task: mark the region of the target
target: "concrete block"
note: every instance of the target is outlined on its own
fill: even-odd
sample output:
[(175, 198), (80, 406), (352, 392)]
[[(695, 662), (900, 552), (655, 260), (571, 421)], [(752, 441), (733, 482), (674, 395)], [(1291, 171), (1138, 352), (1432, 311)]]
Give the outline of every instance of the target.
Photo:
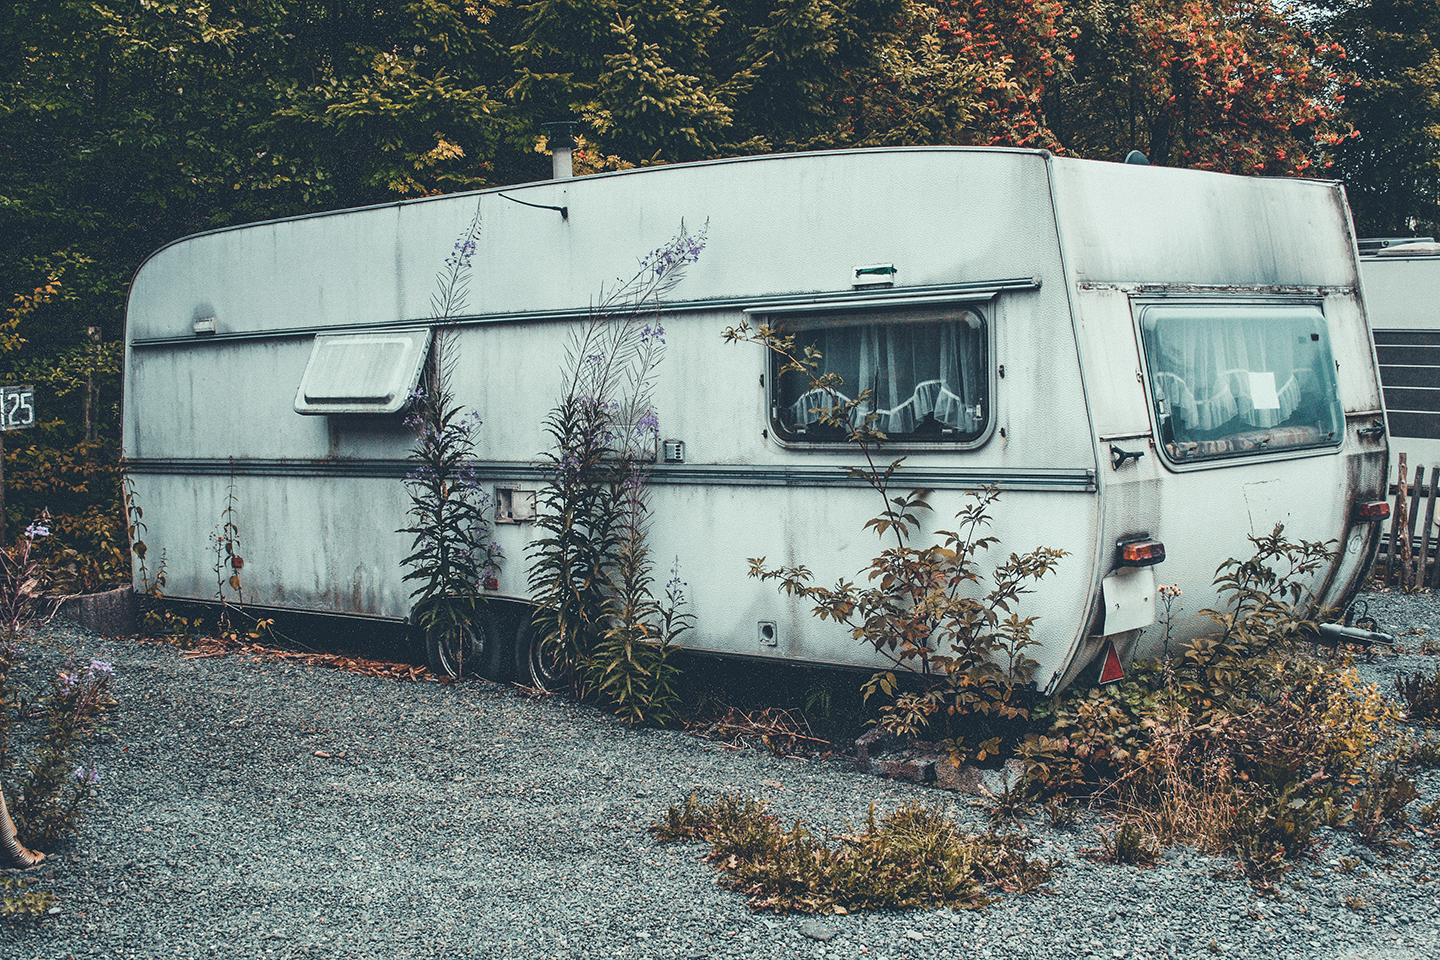
[(131, 636), (137, 632), (135, 599), (132, 587), (127, 586), (106, 592), (69, 597), (62, 601), (56, 611), (56, 615), (73, 621), (85, 628), (103, 636)]

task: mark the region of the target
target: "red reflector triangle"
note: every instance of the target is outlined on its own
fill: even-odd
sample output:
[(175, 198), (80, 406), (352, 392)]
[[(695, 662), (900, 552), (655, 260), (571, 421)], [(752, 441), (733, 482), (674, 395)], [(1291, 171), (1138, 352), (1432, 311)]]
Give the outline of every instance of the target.
[(1124, 678), (1124, 672), (1117, 654), (1112, 644), (1107, 643), (1101, 671), (1098, 683), (1107, 684)]

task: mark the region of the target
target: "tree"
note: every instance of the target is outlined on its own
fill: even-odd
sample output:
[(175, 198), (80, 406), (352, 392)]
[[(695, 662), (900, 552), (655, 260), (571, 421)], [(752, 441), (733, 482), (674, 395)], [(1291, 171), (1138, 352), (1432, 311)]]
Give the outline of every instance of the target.
[(1435, 0), (1363, 0), (1351, 3), (1334, 0), (1324, 6), (1316, 24), (1343, 44), (1357, 82), (1345, 97), (1341, 116), (1353, 125), (1359, 135), (1339, 145), (1335, 170), (1346, 184), (1348, 197), (1361, 235), (1381, 236), (1440, 231), (1440, 55), (1435, 42), (1440, 36), (1440, 3)]
[(1333, 148), (1349, 135), (1349, 126), (1335, 115), (1348, 79), (1341, 69), (1343, 50), (1334, 43), (1315, 39), (1267, 0), (1137, 0), (1103, 0), (1072, 11), (1067, 24), (1074, 58), (1063, 81), (1050, 89), (1046, 98), (1047, 115), (1066, 150), (1082, 156), (1119, 160), (1131, 149), (1141, 149), (1153, 163), (1253, 175), (1305, 175), (1327, 168)]

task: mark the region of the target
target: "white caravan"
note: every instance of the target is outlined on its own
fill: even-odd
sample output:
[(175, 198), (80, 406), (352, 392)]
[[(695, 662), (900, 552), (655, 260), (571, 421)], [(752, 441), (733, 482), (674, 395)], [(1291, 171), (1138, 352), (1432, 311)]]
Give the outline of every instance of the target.
[(1412, 478), (1416, 464), (1440, 469), (1440, 245), (1426, 237), (1361, 241), (1361, 272), (1366, 308), (1376, 346), (1391, 442), (1391, 480), (1398, 480), (1397, 455), (1406, 453), (1408, 471)]
[(212, 231), (164, 246), (138, 270), (129, 299), (123, 454), (147, 523), (151, 558), (166, 555), (169, 596), (203, 601), (216, 595), (214, 531), (233, 483), (247, 604), (283, 609), (407, 619), (405, 458), (413, 440), (399, 413), (430, 348), (435, 274), (478, 208), (482, 223), (467, 314), (459, 320), (453, 388), (483, 419), (476, 467), (510, 511), (495, 527), (505, 557), (482, 630), (502, 645), (528, 642), (503, 626), (527, 599), (527, 504), (545, 480), (536, 457), (548, 444), (541, 423), (562, 392), (562, 350), (598, 292), (686, 224), (708, 224), (708, 246), (663, 311), (668, 344), (654, 396), (665, 452), (653, 470), (651, 547), (663, 570), (675, 557), (697, 622), (684, 644), (717, 654), (869, 668), (885, 661), (774, 588), (747, 576), (749, 557), (808, 565), (822, 584), (854, 577), (878, 548), (863, 523), (879, 511), (875, 493), (846, 475), (857, 453), (815, 420), (802, 390), (758, 344), (725, 345), (721, 332), (743, 320), (776, 324), (823, 350), (825, 368), (870, 387), (889, 455), (906, 456), (895, 485), (932, 491), (928, 530), (947, 529), (969, 490), (990, 483), (1003, 489), (992, 527), (1006, 554), (1045, 545), (1069, 552), (1019, 609), (1036, 620), (1037, 686), (1054, 691), (1091, 666), (1109, 643), (1125, 658), (1159, 652), (1156, 584), (1182, 586), (1171, 638), (1198, 634), (1220, 562), (1253, 553), (1247, 538), (1283, 523), (1291, 539), (1336, 540), (1336, 556), (1311, 583), (1320, 602), (1344, 606), (1360, 587), (1380, 542), (1373, 502), (1384, 498), (1387, 445), (1376, 365), (1359, 291), (1356, 247), (1341, 186), (1059, 158), (1033, 150), (922, 148), (789, 155), (667, 166), (349, 210)]

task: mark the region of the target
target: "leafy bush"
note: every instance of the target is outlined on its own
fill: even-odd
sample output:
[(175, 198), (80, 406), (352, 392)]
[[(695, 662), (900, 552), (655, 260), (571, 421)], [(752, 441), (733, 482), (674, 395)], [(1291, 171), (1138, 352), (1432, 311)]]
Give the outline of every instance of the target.
[(49, 695), (42, 700), (46, 732), (22, 784), (12, 813), (19, 839), (26, 847), (43, 850), (75, 832), (84, 805), (100, 778), (97, 769), (83, 765), (80, 756), (102, 712), (111, 704), (108, 689), (114, 671), (111, 664), (94, 659), (84, 668), (72, 666), (61, 670), (52, 678)]
[[(412, 466), (404, 481), (411, 503), (412, 524), (398, 532), (412, 535), (410, 552), (402, 562), (409, 569), (402, 580), (417, 583), (411, 594), (414, 620), (424, 633), (431, 668), (457, 678), (475, 664), (475, 622), (480, 611), (484, 578), (499, 568), (499, 548), (492, 542), (487, 514), (491, 499), (483, 492), (473, 468), (475, 432), (482, 423), (476, 415), (465, 413), (455, 402), (449, 388), (449, 367), (454, 355), (450, 328), (445, 328), (436, 338), (437, 363), (431, 364), (428, 389), (422, 386), (411, 395), (406, 423), (417, 435), (408, 459)], [(478, 209), (437, 276), (437, 289), (432, 298), (433, 317), (442, 324), (463, 310), (467, 298), (470, 267), (482, 226)]]
[(1247, 561), (1229, 560), (1218, 569), (1215, 582), (1226, 601), (1224, 609), (1203, 611), (1220, 629), (1191, 642), (1173, 662), (1137, 664), (1124, 681), (1102, 688), (1071, 691), (1036, 707), (1035, 718), (1045, 725), (1021, 746), (1031, 789), (1044, 795), (1090, 797), (1159, 841), (1195, 843), (1212, 852), (1233, 854), (1256, 883), (1268, 884), (1308, 847), (1316, 827), (1356, 821), (1362, 836), (1373, 836), (1402, 809), (1407, 784), (1391, 766), (1398, 755), (1396, 710), (1374, 687), (1362, 683), (1353, 668), (1300, 655), (1292, 642), (1314, 628), (1303, 583), (1325, 558), (1328, 545), (1288, 541), (1279, 525), (1270, 535), (1252, 538), (1257, 553)]
[(1373, 844), (1383, 840), (1392, 826), (1405, 822), (1407, 818), (1406, 806), (1419, 796), (1414, 782), (1399, 774), (1393, 767), (1387, 767), (1378, 779), (1361, 791), (1354, 801), (1354, 825), (1357, 833), (1365, 842)]
[(1153, 837), (1149, 836), (1136, 820), (1124, 820), (1112, 831), (1099, 831), (1101, 847), (1098, 852), (1099, 858), (1115, 864), (1154, 865), (1161, 853), (1159, 844)]
[(22, 916), (37, 917), (44, 915), (50, 908), (54, 898), (49, 890), (35, 889), (33, 884), (21, 879), (9, 877), (0, 877), (0, 917)]
[[(75, 831), (83, 808), (99, 779), (96, 768), (84, 766), (82, 754), (103, 711), (112, 703), (107, 689), (114, 672), (111, 664), (93, 659), (86, 667), (66, 666), (51, 678), (48, 692), (38, 697), (46, 728), (16, 789), (7, 792), (0, 783), (0, 866), (31, 866), (43, 856), (41, 852)], [(0, 552), (0, 688), (0, 780), (21, 766), (12, 752), (10, 732), (31, 710), (17, 677), (26, 650), (21, 643), (47, 578), (33, 546), (49, 534), (43, 523), (32, 523), (19, 543)], [(6, 793), (16, 801), (12, 807), (7, 801)], [(20, 897), (21, 906), (34, 900)]]
[(1440, 723), (1440, 669), (1428, 676), (1422, 671), (1408, 676), (1401, 674), (1396, 676), (1395, 681), (1396, 688), (1407, 707), (1407, 715), (1412, 721), (1428, 723)]
[(971, 834), (961, 830), (942, 808), (910, 803), (879, 819), (872, 803), (863, 829), (828, 838), (817, 837), (798, 821), (787, 831), (760, 800), (725, 795), (712, 804), (702, 805), (693, 794), (682, 806), (674, 807), (650, 830), (661, 842), (702, 841), (712, 848), (707, 858), (726, 874), (726, 885), (748, 896), (752, 908), (779, 912), (846, 913), (864, 909), (907, 909), (944, 906), (963, 908), (981, 908), (996, 899), (991, 891), (1026, 893), (1046, 883), (1053, 874), (1053, 864), (1024, 856), (1034, 843), (1023, 834)]
[(819, 372), (821, 356), (812, 346), (798, 352), (795, 339), (765, 325), (755, 330), (744, 324), (726, 331), (727, 341), (759, 343), (785, 361), (779, 374), (798, 372), (810, 377), (810, 392), (825, 395), (824, 404), (813, 411), (824, 425), (843, 434), (867, 464), (850, 472), (879, 495), (883, 509), (865, 525), (882, 541), (880, 552), (859, 575), (860, 583), (842, 580), (832, 587), (818, 586), (804, 564), (770, 568), (763, 557), (750, 559), (750, 576), (775, 582), (784, 593), (811, 601), (815, 617), (845, 626), (853, 638), (889, 659), (896, 669), (877, 672), (864, 687), (867, 698), (878, 692), (890, 699), (882, 708), (882, 725), (894, 733), (946, 741), (956, 759), (984, 760), (999, 753), (1004, 742), (1018, 737), (1029, 712), (1028, 686), (1036, 663), (1025, 651), (1038, 643), (1031, 635), (1035, 618), (1017, 614), (1018, 600), (1054, 570), (1065, 551), (1043, 547), (1010, 556), (995, 566), (986, 589), (980, 557), (999, 543), (986, 533), (999, 492), (994, 486), (970, 493), (970, 502), (956, 514), (956, 529), (934, 533), (931, 545), (916, 545), (923, 514), (931, 509), (925, 490), (894, 496), (890, 483), (903, 457), (882, 468), (875, 459), (887, 436), (875, 427), (876, 414), (869, 411), (871, 390), (847, 387), (855, 396), (843, 395), (839, 375)]

